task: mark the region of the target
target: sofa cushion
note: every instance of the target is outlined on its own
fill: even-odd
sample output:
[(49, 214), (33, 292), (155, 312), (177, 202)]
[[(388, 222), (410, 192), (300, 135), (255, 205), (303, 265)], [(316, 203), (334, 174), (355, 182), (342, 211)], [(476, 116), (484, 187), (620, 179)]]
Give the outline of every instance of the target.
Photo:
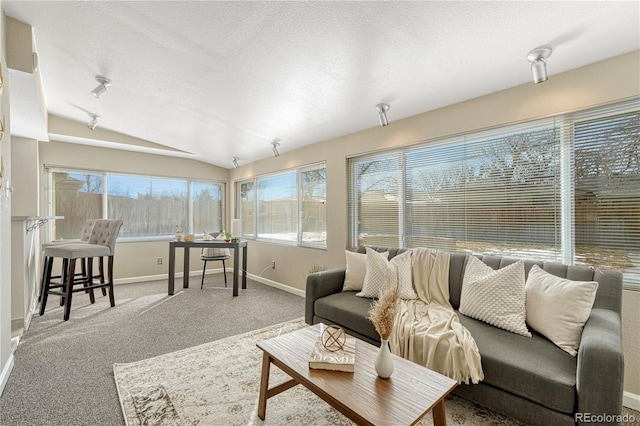
[(450, 253), (449, 278), (449, 284), (450, 302), (453, 308), (457, 310), (459, 308), (464, 272), (464, 267), (466, 263), (468, 255), (463, 253)]
[(573, 356), (576, 356), (580, 341), (583, 328), (591, 312), (598, 285), (596, 281), (575, 281), (561, 278), (546, 272), (536, 265), (530, 270), (526, 285), (526, 300), (527, 322), (530, 327), (545, 336), (561, 348)]
[(508, 332), (471, 318), (459, 314), (460, 322), (471, 333), (480, 351), (485, 382), (503, 390), (510, 392), (554, 410), (569, 414), (573, 413), (575, 406), (577, 359), (556, 346), (546, 338), (534, 332), (531, 338)]
[(338, 325), (342, 325), (365, 336), (380, 338), (370, 320), (367, 319), (369, 310), (374, 299), (363, 298), (355, 296), (356, 292), (352, 291), (345, 292), (335, 293), (325, 297), (320, 298), (315, 301), (314, 309), (315, 315), (329, 320)]

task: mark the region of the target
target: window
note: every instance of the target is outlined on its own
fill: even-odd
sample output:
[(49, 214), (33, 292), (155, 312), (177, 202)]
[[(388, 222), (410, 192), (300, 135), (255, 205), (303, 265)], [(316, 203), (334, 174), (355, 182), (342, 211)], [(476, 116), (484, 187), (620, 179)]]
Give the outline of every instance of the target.
[(219, 230), (224, 226), (224, 183), (172, 178), (121, 174), (46, 167), (49, 178), (48, 204), (49, 214), (63, 216), (65, 220), (53, 221), (51, 239), (77, 239), (87, 218), (117, 218), (123, 220), (123, 226), (120, 232), (120, 239), (144, 239), (174, 236), (176, 224), (182, 226), (184, 232), (209, 232)]
[(435, 141), (401, 149), (349, 159), (349, 204), (351, 245), (386, 245), (410, 247), (421, 246), (451, 251), (535, 258), (571, 264), (585, 264), (623, 270), (627, 286), (640, 281), (640, 115), (637, 101), (569, 116), (563, 116)]
[(249, 181), (247, 182), (242, 182), (238, 183), (238, 200), (237, 205), (240, 212), (239, 216), (241, 220), (241, 227), (243, 236), (251, 238), (256, 236), (255, 231), (255, 222), (254, 224), (256, 199), (255, 194), (255, 185), (254, 181)]
[(53, 239), (79, 239), (81, 231), (86, 219), (102, 217), (103, 205), (103, 175), (89, 172), (57, 170), (49, 170), (48, 174), (50, 183), (49, 209), (52, 216), (64, 216), (64, 220), (58, 220), (50, 222), (53, 228)]
[(252, 237), (267, 241), (275, 241), (300, 245), (326, 247), (326, 165), (322, 163), (280, 173), (267, 175), (248, 180), (236, 182), (238, 215), (242, 221), (243, 236), (248, 238)]
[(257, 182), (257, 215), (258, 219), (257, 234), (258, 238), (297, 242), (298, 238), (298, 219), (297, 172), (261, 177)]
[(573, 123), (575, 157), (574, 162), (575, 177), (574, 186), (575, 230), (575, 263), (611, 267), (625, 272), (625, 280), (636, 284), (640, 290), (640, 112), (636, 110), (617, 114), (591, 114), (585, 118), (579, 117)]
[(393, 156), (371, 157), (352, 162), (351, 167), (352, 188), (351, 192), (353, 196), (350, 202), (351, 209), (351, 222), (357, 229), (355, 237), (358, 245), (369, 245), (398, 246), (401, 242), (400, 226), (401, 222), (401, 196), (400, 155), (394, 154)]
[(224, 202), (223, 191), (224, 186), (218, 183), (198, 181), (191, 181), (191, 197), (193, 217), (193, 224), (192, 228), (194, 233), (218, 231), (224, 229), (224, 210), (225, 206)]
[(123, 219), (123, 226), (121, 232), (122, 237), (147, 237), (174, 234), (176, 225), (182, 224), (185, 234), (188, 228), (187, 209), (188, 204), (186, 180), (113, 174), (109, 174), (107, 189), (107, 217)]
[(300, 223), (301, 241), (305, 243), (314, 244), (326, 247), (326, 167), (321, 167), (313, 166), (301, 170), (300, 173)]
[(560, 201), (558, 184), (559, 174), (557, 156), (559, 135), (552, 122), (541, 122), (532, 129), (517, 128), (498, 135), (479, 135), (443, 145), (409, 151), (405, 153), (406, 214), (405, 227), (407, 244), (413, 247), (424, 246), (450, 250), (456, 248), (476, 253), (510, 255), (535, 252), (539, 258), (554, 260), (560, 255), (558, 240), (560, 230), (556, 223)]

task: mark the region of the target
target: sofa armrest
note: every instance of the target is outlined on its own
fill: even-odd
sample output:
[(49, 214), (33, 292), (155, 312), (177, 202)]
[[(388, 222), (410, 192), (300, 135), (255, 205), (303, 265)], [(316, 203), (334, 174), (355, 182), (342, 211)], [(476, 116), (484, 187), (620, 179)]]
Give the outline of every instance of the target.
[(305, 298), (305, 322), (310, 325), (313, 325), (314, 309), (315, 300), (332, 294), (341, 292), (343, 287), (346, 269), (341, 268), (327, 271), (323, 271), (310, 274), (307, 276)]
[(621, 322), (619, 313), (606, 309), (594, 308), (584, 327), (580, 345), (577, 356), (577, 369), (576, 384), (578, 401), (576, 411), (576, 419), (579, 424), (583, 423), (579, 416), (588, 413), (592, 416), (605, 415), (622, 415), (622, 408), (624, 373), (624, 356), (622, 343)]

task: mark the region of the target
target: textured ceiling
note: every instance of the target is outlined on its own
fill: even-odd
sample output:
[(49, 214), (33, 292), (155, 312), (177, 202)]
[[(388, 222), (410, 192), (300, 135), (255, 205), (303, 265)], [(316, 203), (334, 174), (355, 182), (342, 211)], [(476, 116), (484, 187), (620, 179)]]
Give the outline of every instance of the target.
[[(33, 26), (48, 113), (84, 125), (89, 121), (88, 111), (102, 116), (98, 127), (170, 148), (169, 155), (182, 155), (231, 169), (231, 156), (240, 157), (240, 165), (272, 155), (270, 141), (281, 139), (281, 153), (323, 140), (377, 126), (376, 103), (389, 102), (388, 120), (392, 121), (532, 81), (526, 54), (533, 48), (547, 44), (555, 50), (548, 61), (549, 76), (640, 48), (640, 8), (637, 2), (199, 2), (115, 2), (111, 1), (63, 2), (56, 1), (34, 2), (3, 0), (5, 14)], [(93, 76), (100, 74), (112, 79), (113, 86), (97, 100), (88, 93), (97, 85)], [(81, 136), (69, 134), (68, 141), (92, 143), (92, 131)]]

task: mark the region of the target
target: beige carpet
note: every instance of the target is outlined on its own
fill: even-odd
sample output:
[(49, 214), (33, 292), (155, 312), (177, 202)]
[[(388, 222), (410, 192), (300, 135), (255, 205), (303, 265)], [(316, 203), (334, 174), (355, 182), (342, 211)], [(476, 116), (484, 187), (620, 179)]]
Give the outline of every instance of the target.
[[(266, 418), (264, 423), (257, 418), (257, 410), (262, 352), (256, 346), (256, 342), (306, 326), (303, 320), (299, 319), (191, 348), (132, 363), (114, 365), (114, 374), (123, 413), (127, 425), (272, 425), (353, 425), (352, 422), (302, 386), (296, 386), (268, 400)], [(514, 425), (518, 423), (511, 419), (490, 412), (463, 399), (452, 396), (446, 401), (447, 421), (449, 425)], [(288, 377), (276, 367), (272, 365), (270, 385), (285, 381)], [(430, 413), (418, 425), (433, 425)]]

